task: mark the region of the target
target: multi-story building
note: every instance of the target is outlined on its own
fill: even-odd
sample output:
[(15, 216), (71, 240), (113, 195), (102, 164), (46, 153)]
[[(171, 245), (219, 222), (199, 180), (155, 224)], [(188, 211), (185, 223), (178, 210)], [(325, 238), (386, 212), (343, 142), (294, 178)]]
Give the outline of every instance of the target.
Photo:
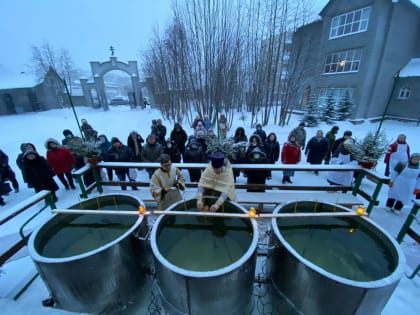
[(420, 117), (420, 70), (408, 79), (400, 78), (401, 70), (409, 64), (413, 74), (412, 63), (420, 57), (420, 9), (408, 0), (393, 1), (389, 0), (356, 0), (350, 1), (330, 0), (320, 13), (321, 19), (298, 29), (295, 34), (293, 42), (293, 72), (289, 71), (290, 76), (299, 77), (299, 86), (291, 96), (290, 102), (294, 103), (297, 108), (303, 109), (310, 96), (314, 94), (318, 97), (318, 104), (325, 104), (326, 99), (333, 97), (337, 105), (345, 94), (350, 95), (355, 106), (351, 118), (374, 118), (384, 114), (400, 117)]

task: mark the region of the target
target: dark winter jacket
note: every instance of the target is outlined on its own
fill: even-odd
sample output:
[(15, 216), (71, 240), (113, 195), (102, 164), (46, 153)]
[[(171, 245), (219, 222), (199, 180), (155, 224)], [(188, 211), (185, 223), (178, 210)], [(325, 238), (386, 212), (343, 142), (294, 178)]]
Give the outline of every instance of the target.
[(165, 141), (166, 133), (166, 127), (163, 125), (156, 125), (156, 135), (158, 139), (158, 142), (162, 145), (164, 145)]
[(190, 140), (186, 147), (183, 158), (184, 163), (202, 163), (206, 162), (206, 158), (204, 150), (200, 142), (194, 137), (190, 139)]
[(259, 135), (263, 143), (266, 141), (267, 135), (266, 137), (266, 132), (262, 129), (262, 125), (261, 124), (257, 124), (256, 129), (254, 133), (255, 134)]
[[(129, 147), (124, 145), (120, 142), (120, 146), (118, 148), (113, 146), (111, 146), (107, 153), (107, 161), (112, 162), (133, 162), (134, 157), (132, 152), (130, 148)], [(127, 168), (116, 168), (115, 171), (117, 175), (122, 174), (126, 174), (128, 170)]]
[(326, 138), (325, 137), (319, 138), (315, 136), (308, 141), (305, 151), (305, 154), (307, 154), (307, 161), (311, 164), (321, 164), (323, 159), (326, 157), (329, 151), (329, 144)]
[[(26, 151), (24, 155), (23, 172), (25, 173), (26, 179), (29, 185), (34, 188), (36, 192), (43, 190), (57, 191), (59, 188), (53, 178), (53, 173), (51, 168), (44, 157), (40, 156), (39, 154), (34, 151)], [(35, 154), (35, 160), (30, 160), (26, 157), (30, 154)]]
[(112, 145), (111, 143), (106, 136), (107, 135), (102, 134), (98, 136), (98, 140), (100, 138), (104, 138), (105, 141), (103, 142), (98, 142), (98, 147), (97, 145), (99, 152), (99, 156), (102, 161), (108, 161), (108, 151), (111, 147)]
[[(146, 139), (146, 144), (143, 146), (142, 151), (141, 157), (142, 162), (155, 163), (160, 161), (160, 157), (163, 152), (163, 147), (157, 141), (153, 144), (150, 144), (148, 139), (147, 141)], [(153, 137), (153, 135), (149, 135), (148, 138), (149, 139), (149, 137)]]
[(175, 141), (169, 141), (171, 140), (165, 142), (164, 153), (169, 155), (173, 163), (177, 163), (181, 162), (181, 153)]
[[(279, 159), (280, 151), (280, 146), (278, 141), (277, 140), (275, 133), (270, 133), (266, 140), (264, 142), (264, 152), (266, 153), (267, 159), (267, 163), (273, 164)], [(274, 136), (274, 140), (272, 142), (270, 139), (271, 134), (272, 135)]]
[[(133, 154), (135, 163), (136, 162), (141, 162), (141, 155), (142, 145), (144, 142), (144, 140), (141, 135), (134, 131), (135, 132), (131, 132), (127, 139), (127, 145), (131, 150)], [(136, 145), (137, 142), (137, 147)]]
[(247, 135), (246, 137), (245, 131), (243, 127), (238, 127), (235, 132), (235, 134), (232, 140), (233, 140), (233, 143), (243, 142), (247, 142), (248, 140)]
[[(266, 163), (266, 155), (264, 151), (264, 147), (261, 139), (257, 134), (251, 135), (249, 140), (250, 144), (247, 149), (246, 156), (246, 163), (251, 164), (262, 164)], [(264, 170), (246, 170), (245, 173), (247, 176), (247, 184), (265, 184), (265, 180), (269, 173)], [(254, 189), (250, 188), (252, 189), (247, 189), (247, 191), (260, 192), (266, 191), (263, 189)], [(253, 138), (257, 139), (257, 145), (252, 144)]]
[[(48, 139), (46, 144), (47, 150), (46, 156), (48, 164), (51, 166), (52, 170), (55, 175), (60, 175), (66, 173), (70, 173), (75, 163), (75, 157), (72, 152), (68, 149), (63, 147), (59, 147), (58, 141), (54, 139)], [(51, 142), (53, 142), (58, 146), (54, 148), (51, 148), (47, 145)]]
[(185, 149), (185, 144), (188, 138), (187, 134), (184, 129), (183, 129), (179, 123), (176, 123), (170, 135), (170, 139), (176, 143), (182, 155), (184, 153)]

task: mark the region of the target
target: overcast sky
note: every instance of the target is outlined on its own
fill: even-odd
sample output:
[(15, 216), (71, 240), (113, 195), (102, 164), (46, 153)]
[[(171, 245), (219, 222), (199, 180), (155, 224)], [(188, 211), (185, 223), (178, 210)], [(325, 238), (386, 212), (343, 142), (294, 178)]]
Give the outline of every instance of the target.
[[(15, 76), (26, 69), (25, 65), (29, 63), (31, 55), (31, 45), (40, 46), (45, 41), (57, 49), (65, 48), (69, 51), (77, 68), (90, 70), (89, 61), (96, 61), (104, 62), (110, 57), (109, 46), (115, 47), (115, 55), (123, 62), (130, 60), (140, 60), (139, 51), (146, 49), (154, 28), (158, 26), (161, 30), (165, 29), (171, 13), (171, 0), (120, 0), (116, 1), (98, 0), (0, 0), (0, 37), (3, 44), (0, 50), (0, 77)], [(329, 0), (315, 0), (315, 9), (318, 13)], [(414, 0), (415, 4), (420, 5), (420, 0)]]

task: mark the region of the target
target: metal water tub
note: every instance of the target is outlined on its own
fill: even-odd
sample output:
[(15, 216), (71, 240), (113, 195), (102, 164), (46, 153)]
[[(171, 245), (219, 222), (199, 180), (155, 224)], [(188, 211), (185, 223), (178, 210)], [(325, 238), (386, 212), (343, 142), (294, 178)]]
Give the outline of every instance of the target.
[[(397, 286), (403, 274), (405, 263), (405, 258), (398, 244), (381, 228), (369, 219), (362, 217), (318, 218), (273, 219), (267, 262), (268, 277), (273, 288), (272, 302), (276, 311), (282, 314), (301, 314), (310, 315), (341, 314), (379, 315)], [(349, 209), (333, 204), (307, 201), (289, 203), (276, 208), (273, 213), (340, 211), (349, 211)]]
[[(258, 228), (255, 220), (246, 218), (206, 218), (202, 217), (162, 215), (156, 220), (151, 236), (151, 244), (156, 266), (156, 275), (164, 307), (167, 314), (186, 314), (209, 315), (220, 314), (241, 315), (250, 313), (253, 305), (252, 298), (258, 236)], [(196, 207), (196, 199), (177, 202), (166, 211), (194, 211)], [(224, 212), (246, 213), (245, 209), (233, 202), (226, 201), (224, 205)], [(205, 198), (205, 204), (214, 204), (216, 198)]]
[[(49, 220), (32, 234), (28, 242), (29, 252), (57, 307), (68, 311), (94, 313), (106, 312), (124, 307), (146, 284), (146, 270), (151, 254), (146, 242), (140, 237), (148, 232), (147, 221), (144, 217), (136, 216), (73, 214), (57, 214)], [(90, 209), (137, 210), (139, 206), (143, 204), (141, 200), (133, 196), (121, 194), (110, 194), (84, 200), (70, 207), (69, 209)]]

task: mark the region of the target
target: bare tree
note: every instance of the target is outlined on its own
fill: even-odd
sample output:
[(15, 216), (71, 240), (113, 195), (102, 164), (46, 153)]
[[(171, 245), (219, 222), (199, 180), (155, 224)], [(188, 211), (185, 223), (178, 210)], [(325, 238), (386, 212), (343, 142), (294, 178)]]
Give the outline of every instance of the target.
[(31, 48), (32, 50), (31, 62), (30, 65), (31, 70), (36, 76), (38, 81), (42, 81), (51, 67), (58, 75), (62, 79), (66, 80), (68, 86), (71, 94), (72, 90), (72, 82), (80, 73), (75, 67), (69, 51), (66, 49), (57, 50), (51, 45), (47, 42), (45, 42), (40, 46), (33, 45)]
[(196, 113), (201, 115), (207, 114), (213, 122), (217, 124), (218, 112), (224, 112), (231, 118), (230, 112), (243, 110), (244, 105), (253, 113), (251, 125), (257, 121), (267, 124), (274, 112), (275, 122), (284, 123), (288, 91), (292, 88), (287, 76), (290, 67), (284, 60), (285, 53), (290, 54), (290, 34), (305, 22), (305, 4), (309, 0), (284, 0), (280, 1), (262, 0), (214, 0), (210, 1), (196, 0), (187, 0), (175, 3), (173, 9), (174, 17), (172, 23), (162, 36), (156, 32), (155, 36), (145, 54), (143, 69), (146, 74), (154, 78), (157, 92), (156, 103), (166, 117), (179, 120), (185, 117), (190, 123)]

